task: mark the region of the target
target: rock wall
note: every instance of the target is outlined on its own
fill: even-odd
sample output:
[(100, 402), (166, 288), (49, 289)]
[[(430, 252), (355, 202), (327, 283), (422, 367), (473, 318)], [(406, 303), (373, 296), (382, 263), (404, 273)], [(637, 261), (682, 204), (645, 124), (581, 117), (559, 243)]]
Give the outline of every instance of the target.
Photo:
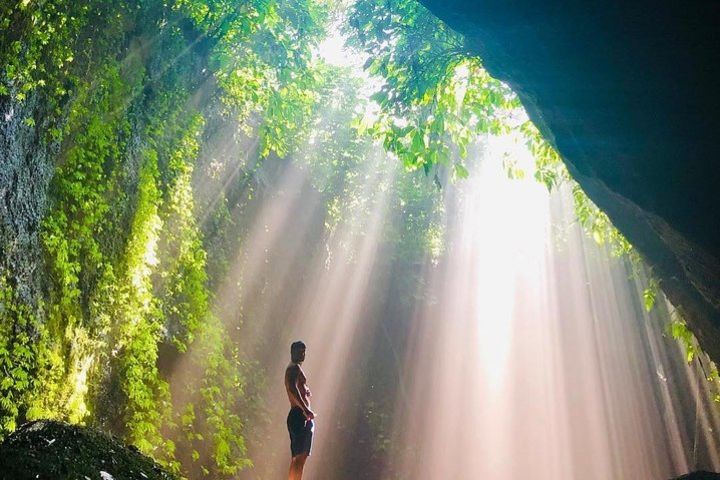
[(10, 96), (0, 96), (0, 149), (3, 153), (2, 164), (0, 171), (0, 235), (1, 271), (13, 271), (17, 278), (19, 296), (28, 304), (37, 305), (42, 294), (42, 275), (38, 275), (42, 263), (39, 234), (41, 221), (46, 211), (48, 190), (54, 169), (52, 160), (60, 148), (57, 143), (44, 141), (40, 137), (45, 129), (29, 125), (25, 119), (45, 117), (36, 95), (24, 102), (13, 101)]
[[(254, 23), (242, 39), (229, 20), (228, 32), (215, 30), (193, 14), (198, 3), (73, 1), (19, 2), (0, 3), (0, 23), (6, 27), (0, 35), (0, 372), (0, 439), (26, 421), (43, 418), (90, 424), (111, 432), (173, 470), (196, 479), (202, 472), (215, 478), (229, 478), (250, 464), (244, 443), (245, 425), (235, 412), (252, 410), (244, 385), (194, 392), (235, 379), (246, 379), (257, 372), (236, 354), (223, 322), (211, 311), (211, 285), (223, 277), (229, 253), (239, 251), (239, 233), (250, 227), (231, 220), (230, 209), (244, 212), (243, 198), (253, 198), (258, 190), (248, 169), (259, 159), (251, 116), (238, 113), (235, 104), (242, 104), (254, 115), (263, 109), (271, 93), (242, 102), (242, 93), (261, 88), (252, 74), (253, 90), (238, 80), (236, 97), (217, 86), (223, 68), (234, 69), (232, 62), (217, 66), (209, 60), (225, 47), (241, 43), (248, 51), (269, 49), (263, 42), (253, 42), (255, 32), (265, 39), (293, 22)], [(172, 370), (181, 357), (185, 370), (196, 372), (191, 382), (183, 378), (170, 384)], [(254, 62), (274, 78), (280, 66)], [(233, 138), (217, 138), (215, 133), (221, 125), (233, 132)], [(219, 143), (228, 151), (205, 152)], [(230, 179), (217, 172), (234, 172)], [(0, 480), (6, 471), (0, 463)], [(298, 72), (307, 65), (298, 61)], [(235, 24), (246, 19), (236, 15)], [(186, 432), (197, 427), (197, 435)]]
[(468, 49), (481, 57), (490, 73), (511, 85), (544, 135), (556, 146), (572, 174), (595, 203), (603, 209), (652, 266), (670, 300), (680, 308), (703, 347), (715, 361), (720, 361), (720, 208), (719, 120), (720, 100), (716, 79), (720, 78), (720, 46), (715, 35), (720, 18), (720, 5), (716, 2), (636, 2), (502, 1), (420, 0), (453, 28), (466, 35)]

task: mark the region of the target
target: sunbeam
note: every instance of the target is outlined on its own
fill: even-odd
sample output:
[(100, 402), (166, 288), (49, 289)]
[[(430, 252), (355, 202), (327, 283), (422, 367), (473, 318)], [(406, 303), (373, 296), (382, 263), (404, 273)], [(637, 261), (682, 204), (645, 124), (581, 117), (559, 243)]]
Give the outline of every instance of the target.
[[(649, 316), (638, 307), (636, 280), (623, 262), (585, 238), (566, 207), (568, 195), (564, 190), (551, 195), (535, 180), (509, 180), (501, 168), (502, 148), (510, 143), (493, 138), (482, 151), (469, 181), (448, 196), (448, 251), (437, 268), (430, 268), (432, 301), (424, 306), (408, 340), (406, 365), (402, 375), (409, 384), (410, 394), (396, 405), (395, 439), (404, 451), (387, 476), (401, 472), (401, 478), (439, 479), (444, 478), (665, 478), (698, 466), (718, 468), (714, 452), (717, 420), (699, 416), (694, 445), (679, 441), (679, 431), (693, 418), (678, 418), (678, 405), (667, 396), (668, 382), (675, 382), (673, 389), (695, 388), (701, 375), (688, 371), (677, 348), (662, 335), (668, 313)], [(654, 374), (667, 361), (680, 371), (672, 381)], [(708, 402), (711, 396), (705, 384), (702, 391), (692, 393), (699, 403)], [(661, 361), (648, 348), (675, 352)], [(689, 463), (686, 455), (699, 449), (707, 453)]]
[[(655, 8), (638, 16), (654, 26), (636, 31), (623, 9), (603, 9), (597, 20), (582, 7), (552, 11), (551, 26), (543, 6), (524, 18), (520, 3), (476, 19), (474, 3), (425, 0), (112, 0), (9, 0), (0, 7), (0, 342), (0, 478), (112, 478), (247, 480), (522, 480), (659, 480), (720, 467), (720, 394), (717, 260), (703, 211), (685, 215), (681, 206), (711, 205), (713, 171), (691, 157), (705, 151), (710, 122), (686, 122), (702, 108), (678, 96), (687, 127), (662, 114), (674, 101), (652, 78), (664, 62), (643, 62), (655, 52), (706, 50), (690, 22), (673, 31), (671, 23), (694, 18), (682, 8), (666, 22), (652, 23)], [(608, 42), (595, 42), (583, 32), (600, 28), (619, 34)], [(688, 45), (655, 43), (658, 25)], [(686, 84), (701, 88), (700, 67)], [(639, 63), (623, 54), (643, 49)]]

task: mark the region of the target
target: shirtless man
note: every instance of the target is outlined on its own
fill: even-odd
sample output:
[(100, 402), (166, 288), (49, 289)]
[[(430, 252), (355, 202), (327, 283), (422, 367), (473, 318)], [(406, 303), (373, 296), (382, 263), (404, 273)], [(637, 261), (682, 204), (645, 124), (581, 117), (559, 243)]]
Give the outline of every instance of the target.
[(291, 362), (288, 366), (285, 373), (285, 384), (291, 408), (287, 418), (287, 424), (290, 436), (292, 458), (289, 471), (289, 480), (301, 480), (305, 462), (310, 454), (313, 436), (315, 415), (309, 405), (310, 390), (307, 386), (307, 379), (300, 366), (305, 359), (306, 347), (302, 341), (296, 341), (291, 346)]

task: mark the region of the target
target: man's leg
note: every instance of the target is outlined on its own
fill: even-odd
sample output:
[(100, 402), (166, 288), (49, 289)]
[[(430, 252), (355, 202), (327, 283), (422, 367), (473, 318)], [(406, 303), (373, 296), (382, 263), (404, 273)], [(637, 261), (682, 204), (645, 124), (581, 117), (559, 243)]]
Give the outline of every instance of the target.
[(304, 466), (307, 458), (307, 454), (303, 454), (292, 457), (289, 472), (289, 480), (301, 480), (302, 478)]
[(305, 454), (301, 454), (296, 457), (298, 472), (297, 480), (302, 480), (303, 471), (305, 463), (309, 455)]
[(292, 457), (289, 469), (289, 475), (288, 479), (291, 480), (297, 480), (297, 476), (296, 471), (297, 470), (296, 465), (296, 457)]

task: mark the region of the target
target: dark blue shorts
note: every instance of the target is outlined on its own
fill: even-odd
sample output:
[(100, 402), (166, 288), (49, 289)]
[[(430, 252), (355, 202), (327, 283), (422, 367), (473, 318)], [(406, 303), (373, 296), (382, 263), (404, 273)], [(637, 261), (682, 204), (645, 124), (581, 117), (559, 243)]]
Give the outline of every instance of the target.
[(293, 457), (304, 454), (309, 455), (311, 451), (314, 427), (314, 422), (311, 420), (307, 420), (302, 410), (297, 407), (292, 407), (287, 418), (287, 424), (290, 437), (291, 449), (291, 453)]

